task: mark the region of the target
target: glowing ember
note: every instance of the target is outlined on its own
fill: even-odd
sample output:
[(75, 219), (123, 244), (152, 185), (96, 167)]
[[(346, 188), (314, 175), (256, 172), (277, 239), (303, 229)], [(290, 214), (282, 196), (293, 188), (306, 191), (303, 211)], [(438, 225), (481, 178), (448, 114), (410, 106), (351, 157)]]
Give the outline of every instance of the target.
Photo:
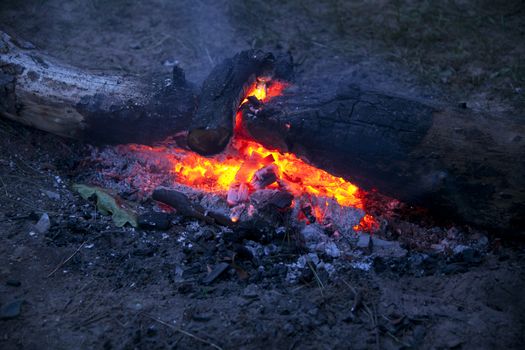
[[(251, 194), (255, 189), (252, 183), (255, 172), (273, 163), (278, 180), (267, 187), (269, 188), (284, 188), (297, 198), (307, 196), (316, 197), (334, 198), (340, 206), (349, 206), (364, 210), (363, 197), (364, 193), (356, 186), (342, 178), (334, 176), (323, 170), (313, 167), (292, 154), (267, 149), (258, 143), (247, 139), (240, 135), (242, 113), (238, 112), (235, 123), (235, 135), (227, 152), (213, 157), (204, 157), (192, 152), (180, 150), (175, 154), (167, 154), (166, 157), (172, 165), (173, 172), (176, 176), (176, 182), (205, 191), (224, 195), (228, 192), (228, 196), (246, 197), (246, 191)], [(264, 102), (280, 94), (287, 85), (279, 82), (274, 82), (267, 87), (264, 83), (256, 83), (248, 91), (246, 97), (241, 104), (246, 103), (249, 96), (253, 96)], [(378, 225), (372, 216), (366, 215), (354, 230), (370, 231)], [(324, 216), (324, 210), (323, 205), (312, 205), (312, 213), (319, 222)], [(165, 152), (165, 147), (153, 147), (151, 151)], [(232, 195), (232, 189), (236, 189), (237, 193)]]

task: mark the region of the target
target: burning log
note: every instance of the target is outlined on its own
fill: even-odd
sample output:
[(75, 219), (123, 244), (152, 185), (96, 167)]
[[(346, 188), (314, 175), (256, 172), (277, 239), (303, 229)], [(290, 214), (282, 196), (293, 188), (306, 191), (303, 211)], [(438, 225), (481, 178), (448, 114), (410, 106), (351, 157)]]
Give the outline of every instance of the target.
[(189, 129), (196, 107), (194, 93), (186, 81), (182, 70), (175, 68), (172, 76), (157, 84), (150, 79), (141, 80), (137, 77), (114, 74), (94, 73), (64, 64), (35, 49), (32, 44), (16, 39), (0, 31), (0, 114), (15, 121), (66, 137), (81, 139), (96, 143), (152, 143)]
[(230, 59), (225, 60), (214, 68), (204, 83), (199, 100), (199, 107), (194, 122), (188, 135), (188, 144), (191, 149), (203, 155), (209, 155), (219, 153), (225, 148), (233, 134), (234, 117), (241, 102), (247, 94), (247, 89), (258, 80), (262, 82), (272, 79), (274, 72), (274, 63), (275, 59), (272, 54), (254, 50), (241, 52)]
[(350, 84), (336, 88), (326, 89), (307, 84), (302, 87), (285, 90), (283, 95), (270, 100), (255, 114), (247, 108), (243, 108), (243, 127), (253, 139), (268, 148), (296, 154), (318, 167), (345, 178), (365, 189), (376, 189), (382, 193), (412, 204), (424, 206), (475, 225), (503, 229), (523, 228), (525, 223), (525, 127), (522, 121), (463, 110), (442, 109), (413, 100), (366, 90)]

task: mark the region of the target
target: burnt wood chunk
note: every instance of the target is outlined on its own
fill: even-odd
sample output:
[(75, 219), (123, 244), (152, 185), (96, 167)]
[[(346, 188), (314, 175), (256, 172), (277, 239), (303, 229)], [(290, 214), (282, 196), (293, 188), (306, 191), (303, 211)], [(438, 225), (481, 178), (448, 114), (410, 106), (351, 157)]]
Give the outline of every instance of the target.
[(290, 207), (294, 198), (292, 194), (286, 191), (282, 190), (263, 189), (257, 191), (253, 193), (251, 197), (251, 201), (255, 204), (256, 208), (263, 210), (272, 207), (279, 209), (284, 209)]
[(256, 189), (263, 189), (273, 183), (277, 181), (277, 170), (275, 165), (271, 164), (271, 165), (266, 166), (255, 172), (254, 176), (251, 181), (251, 185)]
[(163, 187), (158, 187), (153, 191), (152, 198), (153, 199), (168, 205), (175, 209), (177, 213), (185, 217), (189, 217), (204, 221), (210, 224), (216, 224), (224, 226), (233, 226), (234, 224), (229, 218), (219, 213), (207, 211), (199, 204), (191, 201), (186, 195), (179, 191)]
[(411, 204), (427, 207), (438, 213), (479, 226), (507, 230), (523, 230), (525, 226), (525, 124), (518, 118), (502, 117), (469, 111), (441, 108), (411, 99), (368, 90), (351, 84), (330, 87), (316, 81), (286, 89), (282, 95), (269, 101), (255, 115), (247, 108), (243, 110), (243, 128), (256, 140), (268, 148), (293, 153), (307, 160), (313, 165), (345, 178), (366, 190), (375, 189), (382, 193)]
[(188, 135), (188, 144), (191, 149), (203, 155), (209, 155), (219, 153), (225, 148), (233, 134), (233, 128), (235, 115), (242, 100), (247, 93), (247, 89), (259, 79), (271, 79), (274, 74), (274, 66), (275, 58), (271, 53), (267, 53), (257, 50), (250, 50), (239, 53), (232, 58), (225, 60), (214, 68), (203, 84), (198, 103), (199, 107)]

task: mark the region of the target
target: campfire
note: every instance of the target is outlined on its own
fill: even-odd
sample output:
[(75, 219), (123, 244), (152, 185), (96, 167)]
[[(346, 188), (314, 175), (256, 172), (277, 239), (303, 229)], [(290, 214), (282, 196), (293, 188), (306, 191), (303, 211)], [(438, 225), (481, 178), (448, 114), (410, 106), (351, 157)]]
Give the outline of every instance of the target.
[[(134, 144), (125, 146), (139, 157), (147, 157), (163, 164), (163, 168), (168, 170), (173, 180), (172, 185), (179, 189), (201, 192), (222, 197), (230, 207), (226, 214), (233, 224), (244, 218), (248, 221), (255, 212), (270, 201), (274, 209), (282, 211), (289, 210), (293, 213), (293, 219), (301, 221), (306, 225), (317, 223), (325, 227), (338, 227), (349, 226), (344, 216), (352, 212), (351, 226), (346, 228), (351, 230), (371, 232), (379, 226), (373, 215), (365, 213), (365, 192), (350, 182), (315, 167), (291, 153), (282, 153), (276, 150), (270, 150), (249, 138), (249, 134), (242, 127), (242, 109), (250, 109), (255, 114), (254, 105), (264, 103), (279, 95), (290, 84), (276, 80), (268, 82), (256, 81), (248, 88), (236, 114), (234, 135), (228, 147), (220, 154), (206, 157), (191, 151), (168, 145), (149, 146)], [(151, 183), (141, 190), (146, 191), (151, 190)]]
[(524, 90), (523, 1), (361, 1), (58, 1), (5, 1), (0, 6), (0, 349), (322, 349), (515, 349), (524, 348), (525, 230), (525, 125), (522, 111)]
[[(415, 99), (383, 93), (346, 81), (335, 84), (329, 79), (302, 80), (293, 85), (293, 60), (290, 54), (245, 50), (214, 66), (199, 91), (186, 79), (183, 70), (177, 66), (162, 82), (115, 74), (96, 74), (67, 65), (12, 38), (1, 32), (2, 55), (0, 61), (4, 77), (0, 111), (4, 117), (63, 136), (80, 139), (96, 144), (125, 144), (125, 151), (146, 154), (162, 163), (170, 179), (161, 184), (168, 186), (178, 185), (226, 199), (227, 210), (220, 210), (230, 223), (250, 218), (262, 206), (272, 205), (283, 211), (291, 209), (294, 218), (310, 224), (338, 226), (344, 230), (372, 230), (378, 223), (365, 209), (365, 190), (375, 189), (382, 194), (413, 206), (424, 207), (436, 214), (469, 224), (506, 231), (523, 228), (523, 177), (514, 176), (522, 172), (523, 138), (523, 125), (517, 121), (474, 115), (469, 111), (438, 107)], [(177, 144), (160, 142), (175, 137)], [(152, 191), (147, 183), (138, 189)]]

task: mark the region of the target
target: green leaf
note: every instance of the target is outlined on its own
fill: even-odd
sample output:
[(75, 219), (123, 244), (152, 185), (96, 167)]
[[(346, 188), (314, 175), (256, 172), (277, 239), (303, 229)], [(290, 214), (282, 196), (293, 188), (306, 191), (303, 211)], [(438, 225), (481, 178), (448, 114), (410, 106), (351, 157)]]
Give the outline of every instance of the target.
[(93, 186), (89, 186), (81, 184), (76, 184), (72, 187), (86, 200), (96, 195), (97, 200), (97, 208), (102, 215), (112, 215), (112, 219), (117, 227), (121, 227), (128, 223), (134, 227), (138, 226), (136, 216), (130, 211), (120, 207), (115, 199), (101, 188)]

